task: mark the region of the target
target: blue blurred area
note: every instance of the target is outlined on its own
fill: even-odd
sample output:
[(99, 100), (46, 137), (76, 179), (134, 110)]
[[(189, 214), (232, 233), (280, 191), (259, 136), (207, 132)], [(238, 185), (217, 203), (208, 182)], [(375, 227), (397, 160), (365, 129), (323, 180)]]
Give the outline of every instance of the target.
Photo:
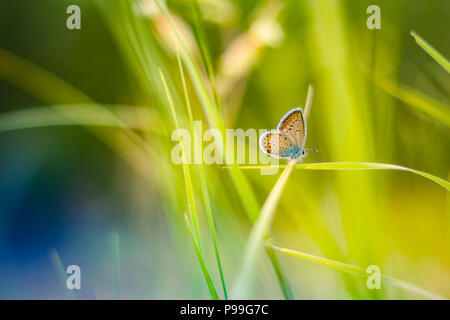
[[(80, 128), (28, 130), (1, 134), (0, 143), (0, 299), (21, 298), (29, 299), (62, 298), (67, 297), (63, 284), (57, 276), (57, 267), (51, 256), (54, 249), (58, 253), (64, 266), (77, 263), (84, 272), (82, 298), (94, 298), (95, 294), (90, 288), (86, 279), (101, 275), (102, 270), (95, 266), (95, 255), (101, 260), (103, 254), (111, 262), (111, 245), (109, 241), (112, 231), (117, 232), (119, 218), (107, 177), (112, 173), (114, 163), (107, 161), (111, 156), (104, 146)], [(71, 33), (65, 28), (66, 10), (71, 1), (22, 1), (1, 1), (0, 6), (0, 46), (34, 62), (53, 73), (64, 76), (66, 80), (96, 100), (106, 102), (117, 101), (115, 94), (127, 89), (121, 64), (116, 63), (118, 54), (98, 12), (91, 1), (77, 1), (83, 8), (83, 20), (86, 30)], [(45, 104), (3, 80), (0, 84), (1, 112)], [(107, 80), (108, 86), (98, 85)], [(105, 276), (110, 276), (108, 269)]]
[[(108, 188), (104, 183), (96, 181), (94, 174), (102, 174), (100, 167), (94, 165), (99, 158), (93, 159), (89, 155), (95, 148), (97, 155), (101, 154), (102, 146), (79, 129), (44, 130), (17, 132), (1, 135), (0, 142), (2, 150), (10, 150), (0, 158), (0, 298), (65, 298), (64, 285), (57, 277), (58, 267), (52, 259), (50, 254), (55, 250), (60, 256), (64, 266), (75, 264), (79, 265), (88, 278), (92, 268), (97, 262), (91, 257), (98, 256), (101, 260), (101, 255), (110, 250), (110, 244), (104, 239), (109, 239), (114, 229), (112, 225), (117, 217)], [(91, 298), (95, 296), (86, 286), (82, 292), (83, 298)], [(76, 139), (86, 140), (81, 147), (73, 139), (76, 132)], [(62, 144), (72, 143), (73, 147), (69, 149), (63, 149)], [(104, 175), (108, 172), (108, 166), (102, 166)], [(16, 148), (19, 140), (22, 147)], [(67, 135), (66, 139), (61, 139), (62, 135)]]

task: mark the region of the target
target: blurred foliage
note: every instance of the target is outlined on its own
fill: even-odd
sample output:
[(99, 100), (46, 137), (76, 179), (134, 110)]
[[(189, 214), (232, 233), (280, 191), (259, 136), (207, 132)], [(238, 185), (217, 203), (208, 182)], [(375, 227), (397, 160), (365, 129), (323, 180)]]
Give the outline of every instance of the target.
[[(409, 168), (448, 180), (450, 152), (449, 132), (450, 76), (438, 62), (439, 57), (420, 47), (410, 33), (413, 29), (444, 58), (450, 56), (450, 2), (443, 0), (352, 1), (322, 0), (189, 0), (155, 1), (80, 0), (82, 30), (68, 30), (65, 23), (68, 0), (0, 1), (0, 298), (68, 298), (61, 279), (61, 265), (78, 264), (82, 269), (83, 285), (76, 298), (115, 298), (200, 299), (218, 296), (223, 299), (220, 270), (229, 293), (242, 266), (244, 250), (253, 225), (279, 176), (261, 176), (258, 170), (226, 169), (221, 165), (185, 166), (173, 164), (170, 155), (175, 143), (169, 138), (177, 125), (191, 130), (192, 120), (203, 120), (203, 128), (273, 128), (286, 111), (305, 102), (309, 83), (316, 89), (309, 117), (307, 147), (316, 147), (321, 152), (310, 154), (303, 162), (363, 162), (391, 164)], [(275, 250), (255, 257), (248, 298), (287, 298), (291, 292), (295, 299), (403, 299), (436, 296), (450, 297), (450, 203), (448, 191), (432, 181), (410, 172), (383, 170), (332, 171), (292, 170), (274, 206), (270, 237), (273, 244), (291, 251), (296, 257)], [(327, 268), (327, 261), (364, 270), (369, 265), (379, 265), (384, 276), (402, 280), (400, 287), (383, 282), (381, 290), (368, 290), (365, 278)], [(376, 3), (381, 9), (381, 30), (368, 30), (366, 7)], [(198, 229), (194, 224), (192, 209), (198, 217)], [(185, 84), (179, 71), (185, 72)]]

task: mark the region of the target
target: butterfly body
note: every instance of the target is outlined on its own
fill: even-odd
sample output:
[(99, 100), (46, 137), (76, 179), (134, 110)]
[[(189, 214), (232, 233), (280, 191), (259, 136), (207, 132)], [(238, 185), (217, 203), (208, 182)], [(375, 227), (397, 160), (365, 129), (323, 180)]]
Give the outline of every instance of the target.
[(301, 149), (296, 146), (294, 146), (286, 150), (280, 154), (280, 157), (285, 158), (290, 158), (294, 159), (299, 157), (301, 153)]
[(304, 148), (306, 137), (306, 125), (302, 110), (301, 108), (294, 108), (287, 113), (280, 121), (276, 130), (272, 130), (265, 133), (260, 137), (260, 147), (263, 152), (277, 158), (284, 158), (295, 159), (306, 156), (307, 152)]

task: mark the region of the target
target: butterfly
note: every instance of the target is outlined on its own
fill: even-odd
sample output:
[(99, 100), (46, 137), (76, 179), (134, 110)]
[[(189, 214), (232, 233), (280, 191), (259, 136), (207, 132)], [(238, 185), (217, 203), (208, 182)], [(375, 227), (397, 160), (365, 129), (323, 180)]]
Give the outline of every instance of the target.
[(272, 130), (265, 133), (260, 137), (260, 148), (264, 153), (277, 158), (282, 158), (297, 159), (301, 157), (304, 157), (309, 153), (306, 151), (311, 150), (317, 152), (317, 149), (304, 149), (307, 131), (305, 119), (304, 118), (302, 109), (298, 107), (286, 113), (281, 119), (276, 130)]

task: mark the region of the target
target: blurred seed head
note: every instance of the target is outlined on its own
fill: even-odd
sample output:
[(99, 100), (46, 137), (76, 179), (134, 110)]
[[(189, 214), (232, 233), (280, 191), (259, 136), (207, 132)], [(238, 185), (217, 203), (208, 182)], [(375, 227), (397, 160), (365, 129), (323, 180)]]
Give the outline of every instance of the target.
[[(141, 13), (148, 17), (153, 17), (156, 15), (160, 14), (160, 10), (155, 0), (140, 0), (137, 4), (138, 4), (138, 6), (141, 11)], [(167, 6), (165, 0), (159, 0), (160, 5), (166, 7), (167, 9)]]
[(223, 26), (231, 26), (235, 23), (237, 16), (237, 12), (236, 8), (232, 2), (228, 0), (200, 0), (199, 3), (200, 9), (202, 13), (203, 18), (208, 21)]
[(281, 26), (276, 20), (277, 16), (284, 5), (277, 1), (265, 1), (263, 5), (256, 10), (252, 18), (253, 21), (248, 31), (237, 37), (228, 47), (222, 55), (220, 59), (218, 86), (219, 91), (224, 95), (235, 92), (234, 88), (241, 82), (240, 80), (250, 73), (253, 67), (258, 63), (261, 51), (266, 47), (274, 47), (280, 45), (284, 38), (284, 33)]
[(255, 40), (257, 42), (262, 46), (266, 45), (268, 46), (275, 47), (279, 45), (282, 41), (284, 37), (284, 34), (281, 27), (279, 23), (271, 19), (267, 18), (260, 18), (253, 23), (250, 28), (249, 33)]
[[(176, 55), (178, 45), (178, 41), (169, 23), (158, 6), (155, 0), (141, 0), (139, 3), (139, 8), (141, 13), (150, 19), (152, 25), (156, 31), (157, 38), (161, 45), (172, 55)], [(193, 33), (188, 25), (180, 18), (168, 10), (165, 1), (159, 0), (160, 5), (163, 6), (167, 9), (168, 15), (188, 51), (194, 56), (196, 56), (198, 52), (196, 41)]]

